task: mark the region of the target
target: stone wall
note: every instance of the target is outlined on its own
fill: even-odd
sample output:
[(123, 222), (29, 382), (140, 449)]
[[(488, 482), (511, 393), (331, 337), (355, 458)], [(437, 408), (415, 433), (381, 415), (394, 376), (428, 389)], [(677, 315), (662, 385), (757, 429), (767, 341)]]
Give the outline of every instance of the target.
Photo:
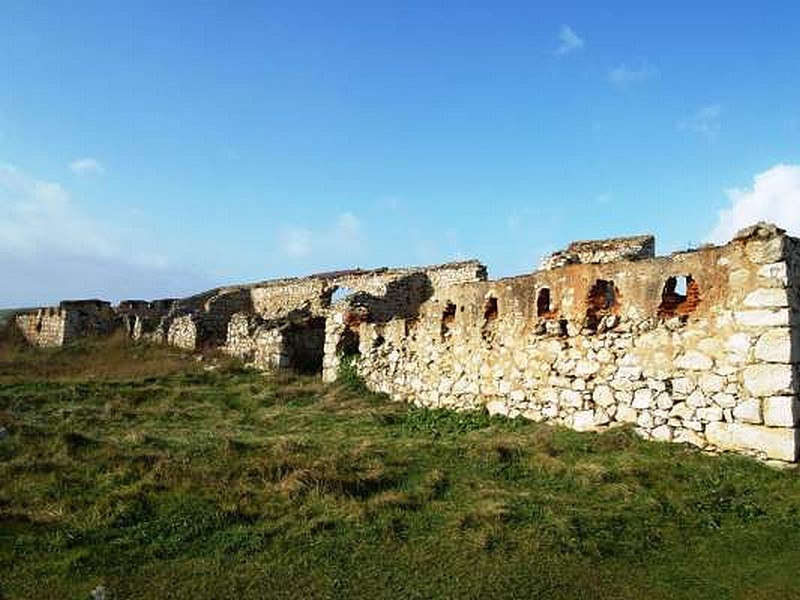
[(338, 369), (340, 357), (336, 352), (324, 353), (326, 336), (337, 337), (342, 333), (332, 325), (331, 315), (358, 313), (371, 322), (384, 322), (396, 318), (412, 318), (418, 314), (419, 307), (432, 296), (435, 288), (461, 282), (486, 280), (486, 268), (476, 260), (434, 266), (400, 269), (352, 270), (318, 274), (305, 278), (264, 282), (247, 286), (252, 302), (252, 311), (233, 314), (229, 320), (224, 351), (242, 358), (248, 363), (262, 368), (293, 367), (308, 370), (313, 366), (328, 373), (327, 378)]
[(71, 302), (18, 315), (17, 324), (31, 344), (55, 347), (84, 335), (102, 335), (123, 326), (131, 337), (169, 343), (188, 350), (218, 347), (259, 369), (294, 368), (322, 372), (324, 381), (335, 381), (343, 358), (351, 354), (368, 385), (397, 399), (431, 407), (470, 409), (486, 406), (489, 412), (561, 424), (581, 431), (631, 424), (646, 438), (688, 443), (710, 450), (734, 450), (781, 461), (797, 461), (800, 375), (800, 242), (772, 225), (758, 224), (739, 233), (730, 243), (655, 258), (653, 236), (577, 242), (545, 260), (545, 269), (526, 275), (489, 282), (485, 267), (476, 261), (406, 269), (351, 270), (219, 288), (180, 300), (128, 301), (113, 309), (101, 300)]
[(16, 324), (26, 340), (32, 345), (40, 347), (57, 347), (64, 344), (67, 319), (66, 311), (53, 307), (47, 307), (31, 312), (20, 314), (15, 317)]
[(62, 301), (58, 307), (45, 307), (16, 315), (15, 320), (17, 326), (27, 341), (32, 345), (42, 347), (57, 347), (71, 342), (80, 337), (87, 336), (101, 336), (110, 334), (116, 327), (115, 315), (108, 302), (97, 300)]
[[(324, 358), (343, 353), (342, 341), (356, 333), (359, 370), (370, 387), (396, 399), (433, 407), (469, 409), (485, 405), (491, 412), (562, 424), (580, 430), (594, 430), (630, 422), (642, 436), (658, 440), (684, 442), (710, 449), (734, 449), (777, 460), (795, 461), (798, 447), (798, 287), (800, 280), (800, 243), (773, 227), (761, 226), (745, 231), (728, 245), (634, 261), (569, 265), (514, 278), (441, 287), (419, 307), (419, 316), (373, 323), (345, 310), (330, 316)], [(325, 368), (326, 380), (335, 379), (335, 371)]]
[(570, 264), (582, 264), (603, 263), (654, 258), (655, 254), (655, 238), (651, 235), (614, 238), (603, 240), (574, 241), (566, 249), (556, 252), (542, 261), (541, 269), (549, 269), (561, 267)]

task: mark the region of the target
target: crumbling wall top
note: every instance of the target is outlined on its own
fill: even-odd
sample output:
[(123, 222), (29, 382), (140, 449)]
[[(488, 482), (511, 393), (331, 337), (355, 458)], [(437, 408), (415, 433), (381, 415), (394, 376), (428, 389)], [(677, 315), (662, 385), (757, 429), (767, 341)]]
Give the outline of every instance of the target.
[(771, 239), (771, 238), (783, 236), (786, 232), (785, 230), (772, 223), (760, 221), (755, 224), (744, 228), (737, 232), (733, 239), (736, 240), (763, 239)]
[(641, 235), (637, 236), (612, 238), (600, 240), (573, 241), (566, 249), (557, 251), (542, 261), (541, 268), (545, 270), (553, 269), (571, 264), (598, 264), (622, 261), (630, 261), (654, 258), (655, 254), (655, 238), (651, 235)]
[(109, 309), (112, 307), (110, 302), (98, 299), (80, 299), (78, 300), (64, 300), (59, 303), (60, 308), (68, 310), (96, 310)]

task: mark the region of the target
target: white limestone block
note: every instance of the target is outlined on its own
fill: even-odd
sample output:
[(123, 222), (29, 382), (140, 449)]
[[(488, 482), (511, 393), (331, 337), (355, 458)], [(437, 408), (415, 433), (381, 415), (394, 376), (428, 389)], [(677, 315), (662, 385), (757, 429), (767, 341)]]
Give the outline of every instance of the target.
[(695, 418), (691, 420), (687, 420), (683, 422), (684, 427), (699, 432), (703, 431), (704, 427), (703, 423)]
[(653, 427), (653, 418), (651, 414), (646, 411), (642, 411), (638, 416), (636, 422), (638, 426), (645, 429), (649, 429)]
[(540, 410), (536, 409), (528, 409), (522, 412), (522, 416), (527, 419), (535, 422), (539, 422), (543, 420), (543, 416)]
[(769, 285), (780, 287), (786, 287), (788, 283), (788, 273), (787, 264), (784, 262), (776, 262), (761, 266), (758, 271), (758, 276), (767, 280)]
[(800, 416), (800, 404), (797, 399), (791, 396), (777, 396), (764, 399), (763, 404), (763, 410), (764, 424), (768, 426), (779, 427), (793, 427), (798, 424)]
[(736, 405), (736, 397), (732, 394), (720, 392), (716, 394), (712, 397), (712, 402), (716, 405), (722, 408), (734, 408)]
[(673, 402), (672, 398), (669, 393), (665, 392), (660, 392), (656, 398), (656, 405), (659, 409), (664, 410), (670, 410), (673, 406)]
[(583, 401), (583, 397), (581, 393), (574, 390), (569, 389), (567, 390), (562, 390), (560, 397), (560, 401), (562, 405), (570, 407), (579, 408), (582, 406)]
[(715, 421), (721, 421), (723, 418), (723, 412), (721, 408), (717, 406), (711, 406), (697, 409), (697, 415), (700, 420), (708, 422)]
[(708, 442), (723, 450), (753, 450), (764, 453), (769, 458), (786, 461), (794, 461), (797, 457), (797, 433), (795, 429), (787, 428), (775, 428), (739, 423), (712, 422), (707, 425), (705, 432)]
[(792, 361), (792, 336), (790, 328), (786, 327), (777, 328), (771, 329), (760, 336), (755, 347), (755, 358), (761, 361), (776, 363), (788, 363)]
[(717, 374), (711, 373), (704, 373), (699, 377), (698, 382), (699, 387), (707, 394), (711, 394), (722, 391), (725, 384), (725, 379)]
[(699, 352), (690, 350), (676, 360), (675, 364), (677, 368), (688, 370), (703, 371), (707, 371), (711, 369), (713, 365), (712, 359), (705, 355)]
[(771, 310), (766, 309), (756, 310), (739, 311), (734, 313), (735, 320), (740, 326), (749, 327), (772, 327), (787, 326), (791, 324), (790, 310), (786, 308)]
[(585, 410), (581, 411), (577, 411), (573, 417), (572, 427), (577, 431), (592, 431), (597, 428), (595, 422), (594, 411), (590, 410)]
[(594, 411), (594, 420), (595, 424), (599, 426), (608, 424), (610, 421), (610, 417), (607, 411), (601, 407)]
[(783, 364), (759, 364), (749, 366), (745, 368), (743, 376), (745, 389), (752, 395), (758, 397), (762, 397), (792, 393), (793, 375), (791, 365)]
[(619, 391), (615, 391), (614, 395), (617, 402), (628, 405), (632, 402), (633, 396), (632, 392), (625, 390), (621, 390)]
[(624, 405), (620, 405), (617, 409), (615, 416), (615, 419), (620, 422), (627, 423), (635, 423), (637, 420), (638, 414), (636, 410), (628, 406)]
[(523, 402), (525, 399), (525, 392), (521, 390), (512, 390), (509, 396), (511, 401), (517, 403)]
[(496, 415), (507, 416), (509, 412), (509, 408), (505, 401), (499, 399), (495, 399), (497, 400), (492, 400), (486, 403), (486, 408), (489, 414), (493, 416)]
[(634, 365), (624, 365), (618, 369), (616, 374), (615, 379), (629, 381), (636, 381), (640, 379), (642, 375), (642, 371), (641, 367)]
[(575, 376), (582, 378), (589, 377), (597, 373), (600, 369), (600, 365), (597, 361), (583, 360), (578, 360), (575, 366)]
[(701, 390), (697, 389), (687, 398), (686, 403), (689, 407), (696, 408), (703, 407), (708, 405), (707, 399)]
[(651, 434), (654, 439), (659, 441), (668, 442), (672, 440), (672, 429), (668, 425), (664, 424), (665, 425), (660, 425), (652, 430)]
[(702, 448), (706, 445), (706, 441), (704, 438), (693, 431), (685, 429), (678, 429), (675, 433), (673, 441), (677, 443), (686, 443), (697, 447)]
[(746, 307), (753, 308), (781, 308), (789, 306), (788, 299), (788, 295), (786, 290), (781, 288), (761, 288), (749, 293), (745, 298), (743, 303)]
[(557, 405), (549, 404), (542, 409), (542, 415), (547, 419), (553, 419), (557, 417), (559, 412)]
[(673, 393), (682, 396), (687, 396), (691, 394), (694, 390), (696, 386), (694, 381), (686, 377), (680, 377), (672, 380), (672, 387)]
[(645, 409), (650, 408), (653, 402), (653, 392), (648, 388), (635, 390), (632, 407), (636, 409)]
[(613, 391), (610, 387), (603, 385), (599, 385), (593, 390), (592, 399), (595, 404), (605, 407), (612, 405), (616, 402)]
[(746, 355), (749, 351), (751, 339), (747, 333), (739, 332), (728, 337), (725, 343), (725, 349), (734, 354), (741, 355)]

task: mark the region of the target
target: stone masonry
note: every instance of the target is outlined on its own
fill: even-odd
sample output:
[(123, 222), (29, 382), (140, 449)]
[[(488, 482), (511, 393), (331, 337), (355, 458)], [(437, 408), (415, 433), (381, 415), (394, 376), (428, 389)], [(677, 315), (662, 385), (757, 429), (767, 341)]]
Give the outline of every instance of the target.
[(576, 242), (543, 262), (539, 272), (492, 281), (478, 261), (405, 269), (352, 270), (217, 289), (182, 300), (132, 301), (96, 312), (103, 317), (75, 319), (67, 306), (18, 315), (17, 324), (32, 343), (57, 346), (85, 333), (123, 326), (131, 337), (169, 343), (191, 350), (217, 347), (259, 369), (290, 368), (321, 373), (325, 381), (336, 381), (342, 359), (348, 356), (370, 387), (397, 400), (432, 407), (462, 410), (486, 407), (490, 413), (559, 424), (586, 432), (630, 423), (646, 439), (687, 443), (712, 451), (733, 450), (772, 460), (796, 462), (800, 435), (800, 242), (773, 225), (759, 224), (741, 231), (731, 243), (656, 257), (653, 236)]
[(609, 242), (598, 242), (602, 258), (588, 264), (572, 259), (567, 264), (520, 277), (450, 286), (436, 291), (413, 322), (398, 319), (385, 323), (360, 323), (358, 368), (370, 387), (396, 399), (433, 407), (470, 409), (485, 405), (491, 413), (557, 423), (585, 432), (630, 423), (645, 438), (688, 443), (712, 450), (737, 450), (765, 458), (794, 462), (798, 456), (798, 363), (800, 359), (800, 242), (773, 226), (760, 224), (741, 232), (730, 244), (654, 258), (649, 252), (631, 255), (627, 239), (621, 245), (622, 260), (613, 260)]

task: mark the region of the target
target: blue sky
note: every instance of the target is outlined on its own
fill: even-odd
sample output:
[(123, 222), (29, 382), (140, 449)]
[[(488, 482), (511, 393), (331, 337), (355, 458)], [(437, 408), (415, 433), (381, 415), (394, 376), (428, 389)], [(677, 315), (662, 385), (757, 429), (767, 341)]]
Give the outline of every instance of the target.
[(210, 2), (58, 2), (5, 0), (0, 21), (0, 282), (0, 306), (40, 304), (66, 297), (97, 296), (113, 299), (185, 294), (211, 286), (353, 266), (424, 264), (477, 256), (495, 277), (534, 270), (541, 256), (575, 239), (653, 232), (661, 253), (725, 237), (752, 218), (771, 218), (800, 234), (800, 2), (375, 2)]

